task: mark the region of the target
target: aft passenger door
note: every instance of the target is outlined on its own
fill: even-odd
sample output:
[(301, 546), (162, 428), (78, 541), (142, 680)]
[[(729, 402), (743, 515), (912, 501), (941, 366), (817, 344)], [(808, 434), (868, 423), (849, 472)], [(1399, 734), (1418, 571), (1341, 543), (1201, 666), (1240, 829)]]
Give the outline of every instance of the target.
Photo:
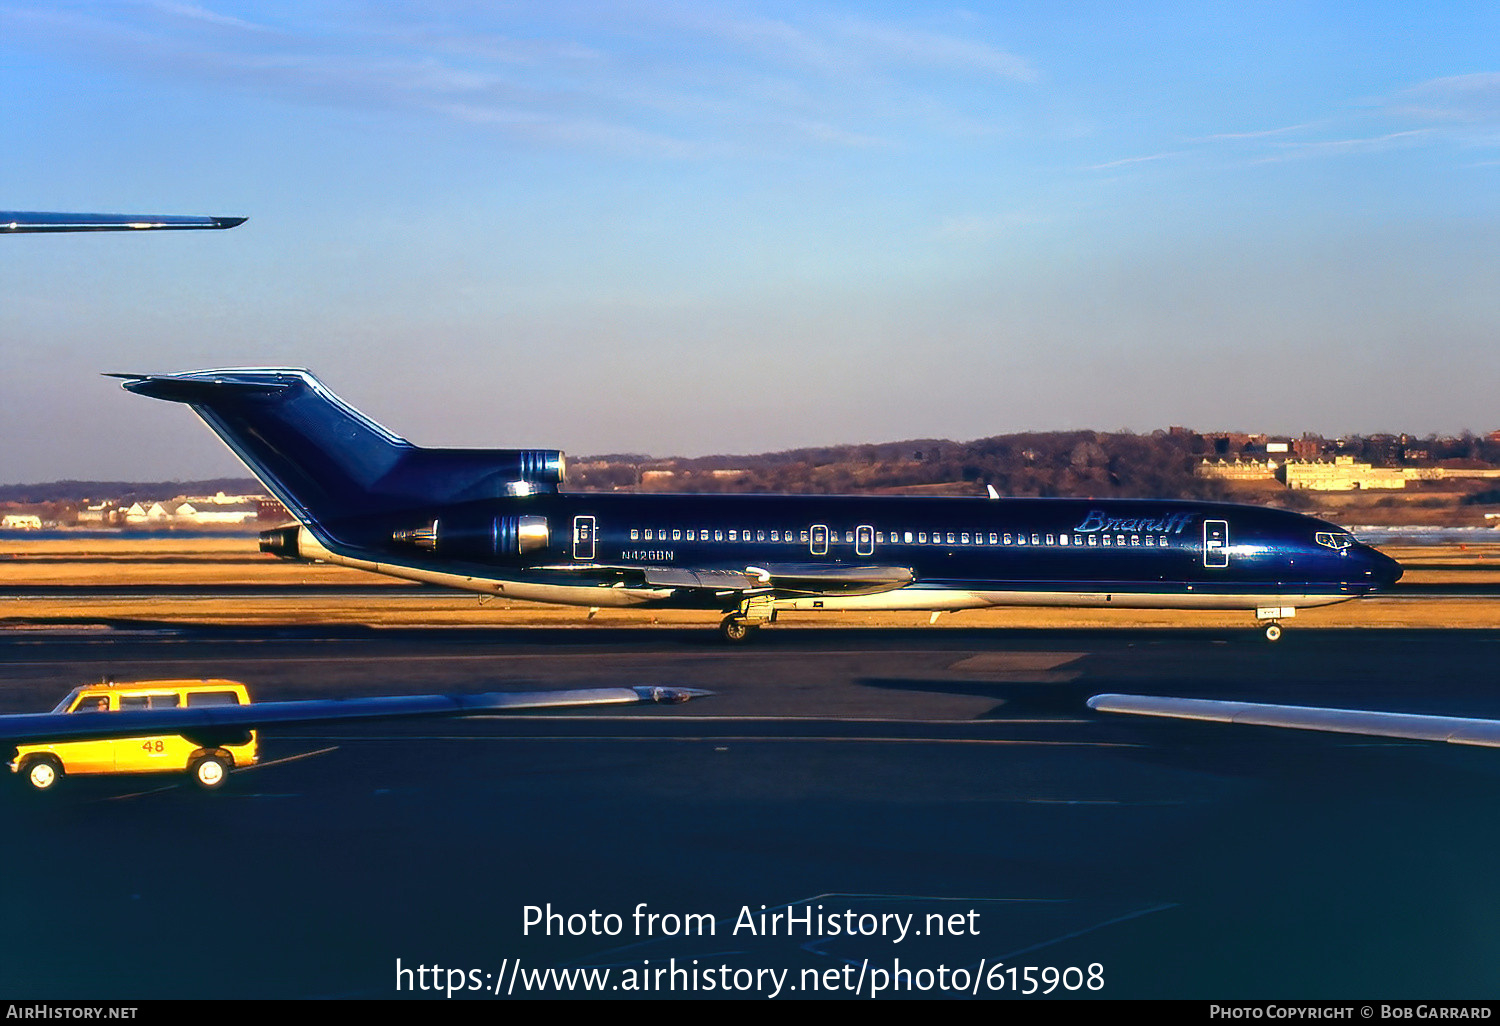
[(810, 534), (809, 551), (811, 555), (826, 555), (828, 551), (829, 537), (828, 526), (819, 524), (811, 527)]
[(1208, 520), (1204, 522), (1203, 547), (1203, 556), (1204, 566), (1210, 568), (1223, 568), (1229, 566), (1228, 537), (1228, 522), (1223, 520)]
[(574, 516), (573, 558), (579, 560), (595, 560), (595, 538), (596, 528), (594, 516)]

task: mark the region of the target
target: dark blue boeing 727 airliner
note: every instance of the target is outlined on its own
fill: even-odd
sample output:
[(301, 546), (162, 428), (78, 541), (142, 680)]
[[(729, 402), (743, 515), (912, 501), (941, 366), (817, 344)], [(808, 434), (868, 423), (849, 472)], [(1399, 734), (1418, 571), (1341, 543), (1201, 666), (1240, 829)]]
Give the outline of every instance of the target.
[(547, 450), (424, 449), (396, 436), (343, 402), (305, 370), (232, 368), (166, 375), (119, 375), (130, 392), (190, 405), (301, 523), (262, 533), (261, 549), (288, 558), (314, 559), (412, 580), (520, 599), (592, 607), (670, 607), (718, 610), (725, 637), (739, 641), (783, 610), (955, 610), (1001, 606), (1108, 607), (1252, 611), (1273, 642), (1296, 609), (1345, 601), (1389, 586), (1402, 575), (1399, 564), (1334, 525), (1293, 512), (1242, 505), (1168, 500), (838, 497), (775, 495), (663, 495), (563, 493), (564, 453)]

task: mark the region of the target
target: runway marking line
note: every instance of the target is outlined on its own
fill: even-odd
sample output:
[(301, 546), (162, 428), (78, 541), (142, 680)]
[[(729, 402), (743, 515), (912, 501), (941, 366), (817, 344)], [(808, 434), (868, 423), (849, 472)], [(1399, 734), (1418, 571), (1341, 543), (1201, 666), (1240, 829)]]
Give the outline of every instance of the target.
[(1122, 748), (1145, 748), (1150, 746), (1135, 743), (973, 738), (897, 738), (862, 736), (846, 737), (827, 735), (788, 736), (770, 735), (741, 735), (662, 737), (605, 735), (572, 735), (565, 737), (533, 737), (514, 735), (439, 735), (339, 736), (317, 735), (318, 740), (350, 743), (367, 741), (390, 742), (434, 741), (575, 743), (582, 742), (621, 742), (658, 743), (782, 742), (791, 743), (823, 742), (990, 745)]
[[(617, 662), (621, 660), (710, 660), (719, 665), (727, 655), (742, 659), (758, 657), (784, 659), (792, 653), (777, 651), (726, 651), (711, 652), (664, 652), (642, 653), (598, 652), (546, 652), (524, 653), (494, 652), (479, 654), (403, 654), (378, 656), (381, 663), (412, 662), (514, 661), (539, 659), (554, 662), (567, 659), (590, 660), (606, 659)], [(243, 661), (261, 663), (326, 663), (347, 662), (352, 656), (269, 656), (237, 658)], [(283, 639), (218, 639), (183, 638), (171, 640), (171, 644), (194, 644), (259, 645)], [(879, 651), (878, 656), (951, 656), (953, 652), (935, 648)], [(795, 653), (799, 657), (869, 657), (872, 653), (867, 650), (831, 650)], [(364, 645), (365, 641), (337, 639), (289, 639), (298, 644), (343, 644)], [(69, 663), (77, 660), (61, 658), (55, 660), (9, 661), (7, 666), (43, 666)], [(156, 659), (141, 657), (154, 665), (202, 663), (201, 659)], [(111, 639), (89, 639), (82, 644), (98, 646), (118, 644)], [(55, 638), (33, 644), (55, 644)], [(1075, 658), (1080, 658), (1093, 653), (1081, 653)]]

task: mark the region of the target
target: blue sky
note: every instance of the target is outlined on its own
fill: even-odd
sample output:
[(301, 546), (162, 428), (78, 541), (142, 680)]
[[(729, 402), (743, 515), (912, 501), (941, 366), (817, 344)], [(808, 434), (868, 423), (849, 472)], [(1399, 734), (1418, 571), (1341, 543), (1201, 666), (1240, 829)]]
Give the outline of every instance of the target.
[(126, 395), (97, 373), (265, 364), (305, 365), (366, 412), (419, 443), (698, 454), (913, 437), (969, 438), (1016, 430), (1169, 426), (1291, 432), (1489, 430), (1500, 425), (1500, 10), (1490, 5), (973, 4), (957, 7), (867, 3), (448, 3), (0, 2), (0, 208), (250, 215), (247, 225), (226, 233), (24, 236), (0, 240), (0, 482), (234, 474), (239, 466), (186, 411)]

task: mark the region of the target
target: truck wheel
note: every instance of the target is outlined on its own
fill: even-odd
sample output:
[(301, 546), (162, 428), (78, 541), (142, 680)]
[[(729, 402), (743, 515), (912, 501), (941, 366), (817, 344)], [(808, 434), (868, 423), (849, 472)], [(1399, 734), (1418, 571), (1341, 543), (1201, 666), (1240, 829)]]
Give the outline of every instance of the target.
[(61, 763), (52, 755), (42, 755), (34, 758), (28, 765), (26, 771), (26, 780), (33, 789), (39, 791), (45, 791), (53, 788), (63, 775), (63, 769)]
[(190, 767), (190, 772), (195, 783), (204, 790), (217, 790), (223, 786), (229, 774), (229, 767), (225, 760), (215, 755), (205, 755), (194, 761)]

